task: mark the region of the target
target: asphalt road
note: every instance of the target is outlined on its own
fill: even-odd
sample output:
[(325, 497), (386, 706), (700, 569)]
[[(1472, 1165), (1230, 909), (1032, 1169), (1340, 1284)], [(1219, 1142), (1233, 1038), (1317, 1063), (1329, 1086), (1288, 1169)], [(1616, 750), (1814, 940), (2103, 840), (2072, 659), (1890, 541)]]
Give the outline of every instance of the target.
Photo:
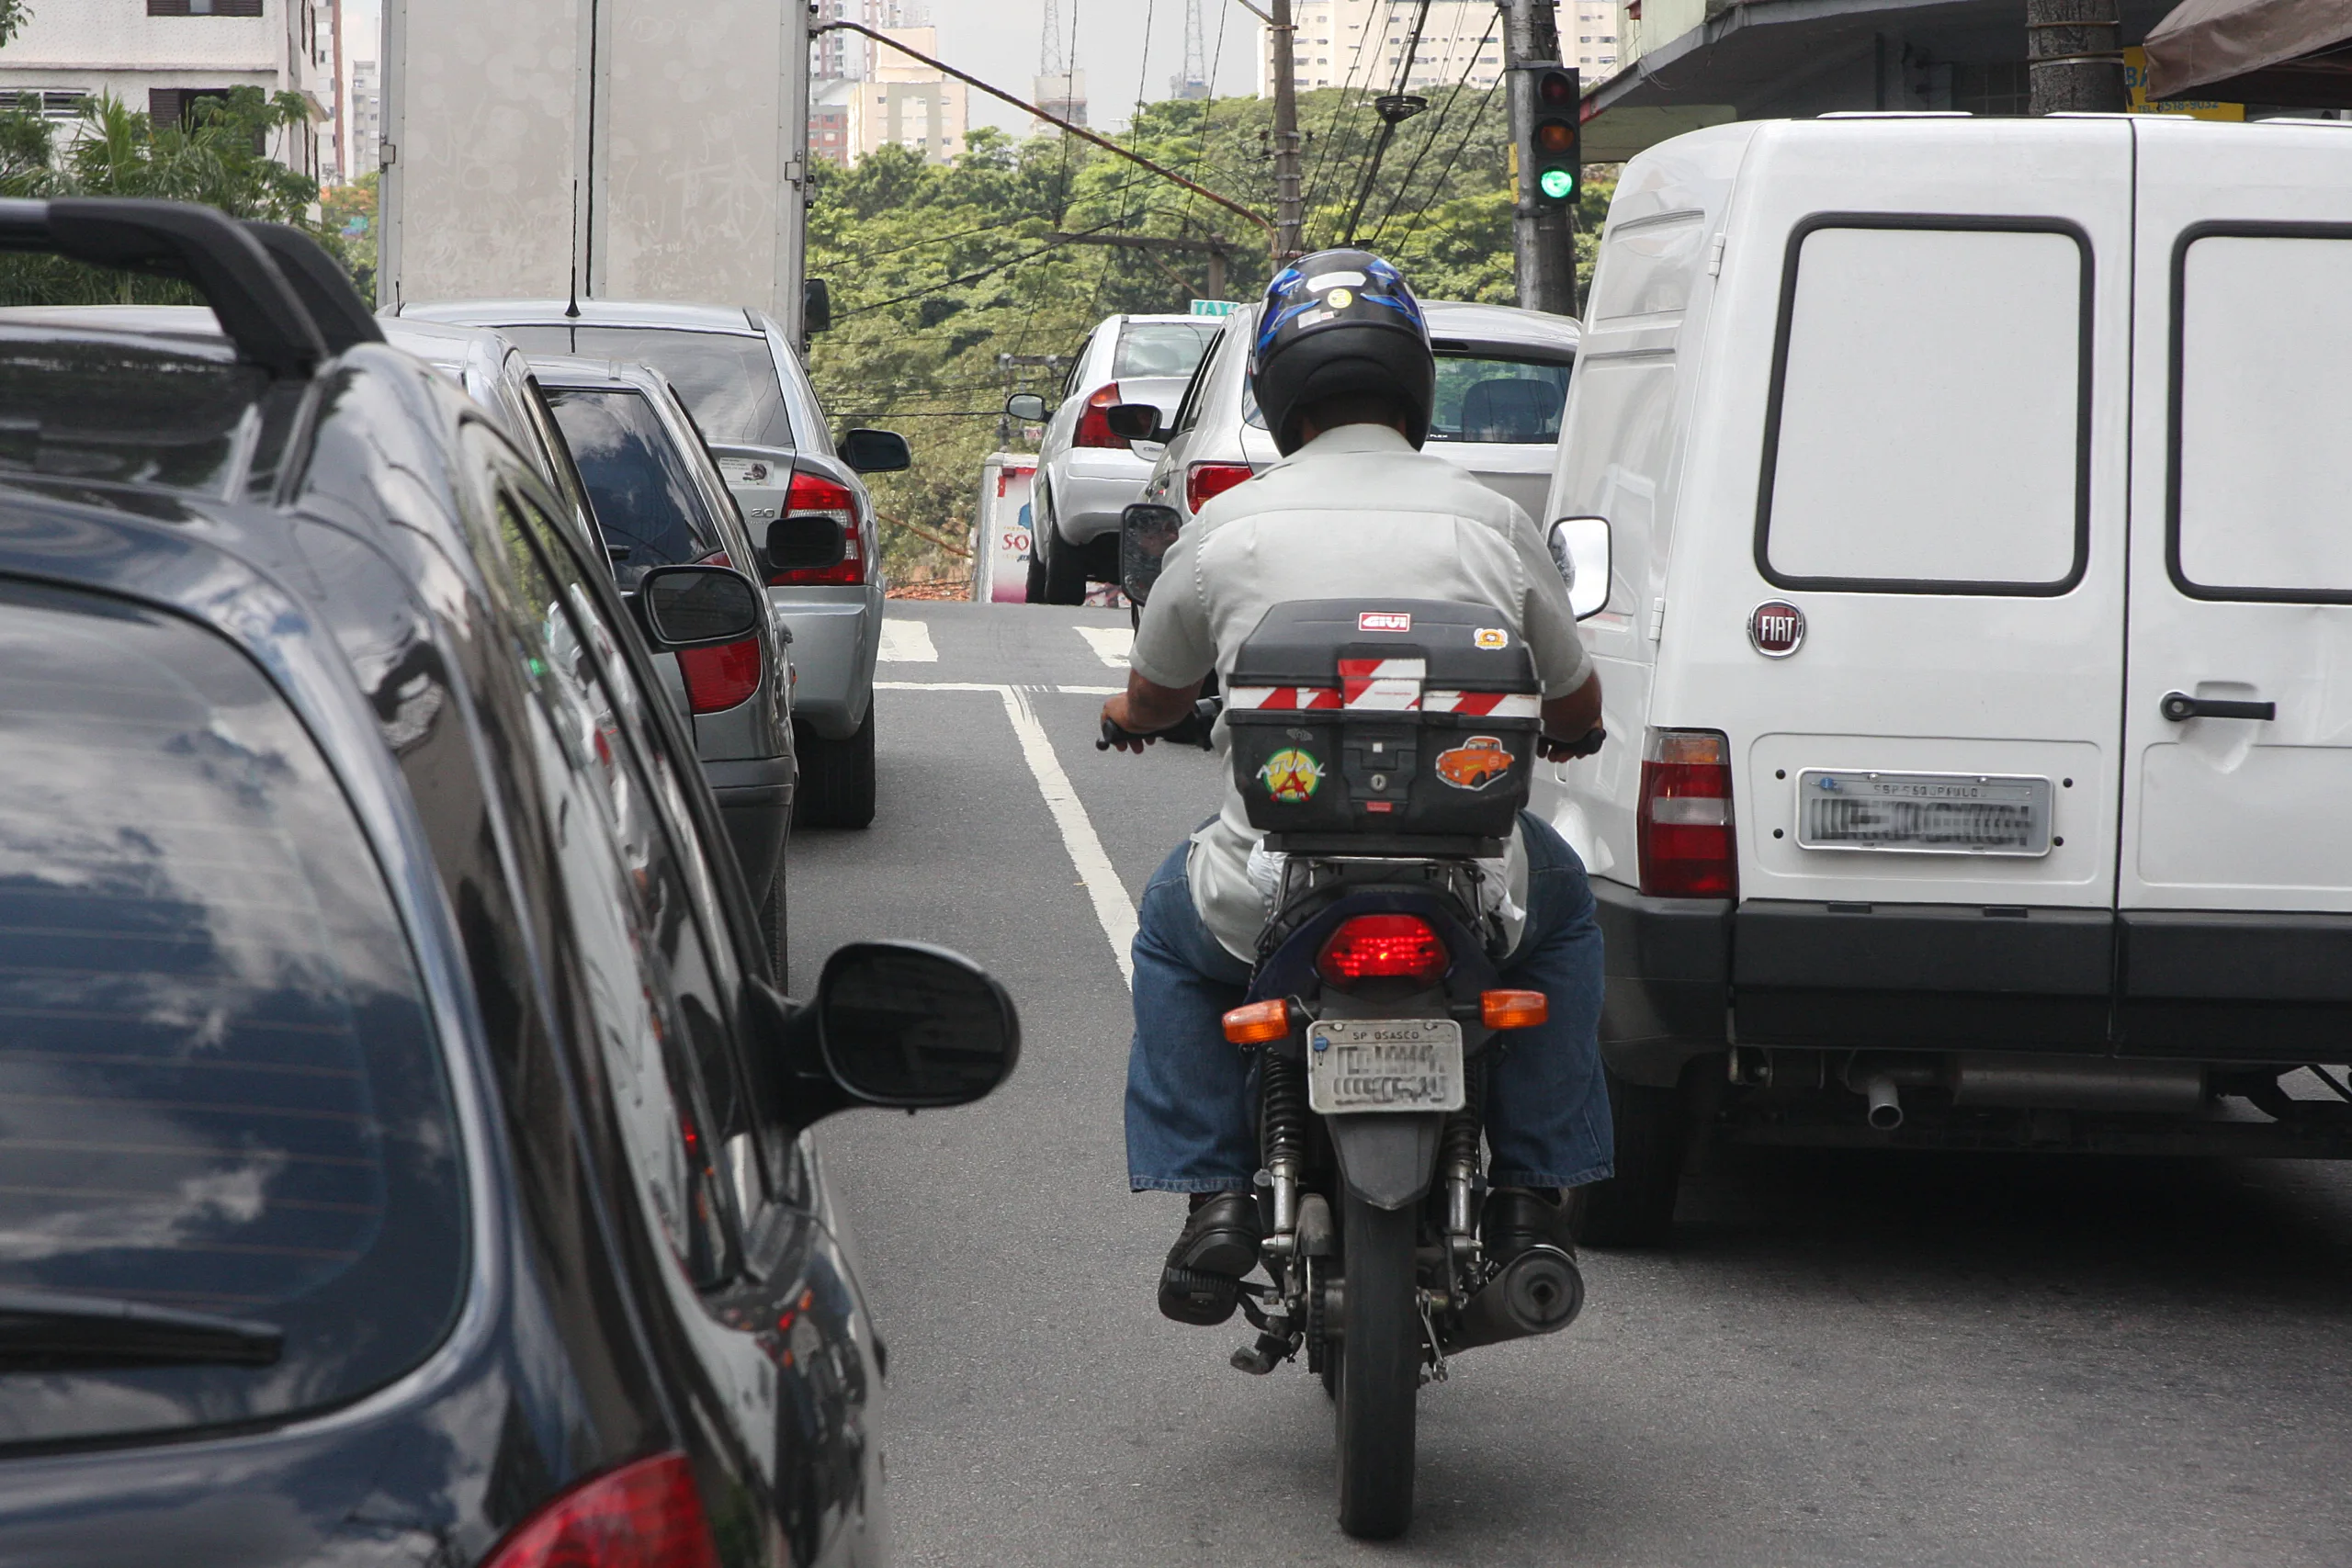
[[(1125, 1191), (1120, 1120), (1129, 998), (1103, 925), (1215, 802), (1215, 765), (1199, 752), (1128, 758), (1093, 750), (1095, 689), (1123, 682), (1083, 632), (1123, 632), (1126, 612), (894, 604), (899, 633), (884, 682), (974, 684), (981, 690), (887, 689), (880, 696), (881, 813), (868, 832), (801, 834), (792, 847), (792, 949), (804, 981), (839, 941), (876, 934), (945, 942), (991, 966), (1020, 1002), (1026, 1054), (1015, 1080), (982, 1106), (919, 1117), (840, 1116), (821, 1134), (892, 1360), (885, 1441), (899, 1560), (908, 1564), (1314, 1564), (1366, 1561), (1476, 1564), (2330, 1564), (2351, 1562), (2352, 1170), (2323, 1165), (1758, 1155), (1723, 1160), (1688, 1189), (1670, 1250), (1587, 1254), (1588, 1311), (1558, 1338), (1471, 1352), (1422, 1397), (1418, 1522), (1401, 1544), (1366, 1548), (1337, 1532), (1329, 1404), (1301, 1369), (1252, 1380), (1225, 1364), (1243, 1328), (1186, 1329), (1158, 1317), (1150, 1292), (1182, 1200)], [(1075, 793), (1054, 809), (1039, 772)]]

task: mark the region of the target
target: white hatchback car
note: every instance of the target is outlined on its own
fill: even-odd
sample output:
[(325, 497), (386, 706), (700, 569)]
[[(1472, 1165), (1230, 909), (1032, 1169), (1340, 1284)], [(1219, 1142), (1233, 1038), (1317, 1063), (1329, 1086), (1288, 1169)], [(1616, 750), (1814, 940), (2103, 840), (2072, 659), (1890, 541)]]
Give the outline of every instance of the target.
[[(1567, 388), (1580, 332), (1572, 319), (1498, 305), (1423, 301), (1437, 362), (1437, 397), (1426, 451), (1453, 461), (1535, 516), (1541, 512), (1553, 468)], [(1279, 459), (1251, 391), (1248, 368), (1259, 308), (1251, 305), (1230, 314), (1159, 436), (1164, 446), (1138, 441), (1138, 449), (1157, 454), (1148, 478), (1135, 499), (1174, 507), (1187, 523), (1208, 500)]]
[(1038, 460), (1027, 597), (1030, 603), (1081, 604), (1090, 581), (1113, 581), (1117, 579), (1120, 513), (1137, 498), (1151, 471), (1151, 460), (1109, 429), (1106, 411), (1122, 403), (1156, 405), (1165, 413), (1172, 409), (1221, 325), (1216, 319), (1187, 316), (1121, 315), (1102, 321), (1078, 352), (1064, 384), (1061, 403), (1049, 413), (1035, 394), (1017, 394), (1006, 406), (1015, 418), (1047, 420)]

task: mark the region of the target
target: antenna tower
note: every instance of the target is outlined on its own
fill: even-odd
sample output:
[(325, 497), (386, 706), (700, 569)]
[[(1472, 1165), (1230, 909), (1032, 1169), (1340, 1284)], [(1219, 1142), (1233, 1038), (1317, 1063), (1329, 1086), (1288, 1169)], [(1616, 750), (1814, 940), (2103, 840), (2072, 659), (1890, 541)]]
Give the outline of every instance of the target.
[(1205, 60), (1203, 0), (1186, 0), (1182, 64), (1180, 73), (1170, 80), (1171, 96), (1182, 100), (1204, 100), (1210, 97), (1213, 85), (1209, 82)]
[(1064, 75), (1067, 70), (1062, 51), (1058, 0), (1043, 0), (1043, 16), (1039, 60), (1036, 74), (1041, 82)]

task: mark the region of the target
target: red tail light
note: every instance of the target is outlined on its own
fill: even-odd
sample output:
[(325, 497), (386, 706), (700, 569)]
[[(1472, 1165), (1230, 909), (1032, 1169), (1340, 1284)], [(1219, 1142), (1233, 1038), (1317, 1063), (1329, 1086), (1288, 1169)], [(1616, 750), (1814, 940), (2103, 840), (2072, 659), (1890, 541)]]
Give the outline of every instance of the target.
[(1440, 934), (1423, 919), (1410, 915), (1383, 914), (1353, 917), (1340, 924), (1316, 961), (1317, 970), (1327, 983), (1342, 986), (1350, 982), (1374, 977), (1436, 981), (1451, 967), (1451, 956)]
[(684, 1456), (673, 1452), (638, 1461), (593, 1479), (555, 1499), (514, 1529), (488, 1558), (481, 1568), (718, 1568), (718, 1560), (701, 1503)]
[(867, 578), (858, 525), (854, 497), (846, 487), (814, 472), (795, 471), (783, 509), (786, 515), (818, 515), (831, 518), (842, 530), (844, 551), (841, 559), (829, 567), (786, 570), (770, 573), (767, 580), (771, 585), (862, 585)]
[(1186, 475), (1186, 497), (1188, 508), (1194, 514), (1210, 499), (1250, 479), (1254, 472), (1249, 464), (1199, 463), (1191, 466)]
[(691, 711), (698, 715), (729, 709), (748, 699), (758, 688), (762, 672), (762, 652), (759, 639), (754, 637), (716, 646), (681, 649), (677, 655)]
[(1641, 892), (1656, 897), (1736, 897), (1736, 868), (1728, 742), (1724, 735), (1712, 731), (1651, 730), (1645, 746), (1637, 817)]
[(1114, 381), (1096, 389), (1086, 399), (1073, 438), (1075, 446), (1127, 449), (1127, 440), (1114, 434), (1107, 423), (1107, 411), (1123, 400), (1120, 387)]

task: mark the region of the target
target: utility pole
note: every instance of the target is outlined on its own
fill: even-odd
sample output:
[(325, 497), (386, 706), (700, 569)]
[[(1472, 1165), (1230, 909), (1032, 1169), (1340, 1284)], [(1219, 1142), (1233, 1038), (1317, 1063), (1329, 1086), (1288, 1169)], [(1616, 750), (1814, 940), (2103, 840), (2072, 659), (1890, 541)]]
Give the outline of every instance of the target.
[(2026, 0), (2030, 115), (2039, 116), (2064, 112), (2125, 112), (2128, 107), (2117, 0)]
[[(1543, 73), (1559, 68), (1559, 43), (1554, 0), (1499, 0), (1504, 37), (1512, 146), (1521, 165), (1515, 193), (1513, 236), (1518, 302), (1522, 308), (1566, 315), (1577, 313), (1573, 207), (1538, 201), (1533, 197), (1533, 173), (1529, 164), (1531, 140), (1543, 106), (1537, 100)], [(2031, 5), (2052, 0), (2029, 0)]]
[(1298, 130), (1294, 51), (1293, 0), (1271, 0), (1270, 35), (1273, 80), (1273, 148), (1275, 187), (1275, 225), (1272, 257), (1277, 267), (1302, 254), (1303, 204), (1301, 186), (1300, 133)]

